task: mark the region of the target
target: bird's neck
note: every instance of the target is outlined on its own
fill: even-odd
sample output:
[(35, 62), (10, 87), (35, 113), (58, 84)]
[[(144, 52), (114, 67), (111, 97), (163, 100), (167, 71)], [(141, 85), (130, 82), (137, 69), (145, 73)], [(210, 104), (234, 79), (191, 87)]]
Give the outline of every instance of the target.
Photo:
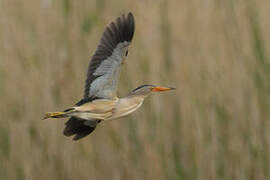
[(130, 95), (124, 98), (121, 99), (125, 99), (129, 102), (138, 103), (138, 104), (142, 102), (143, 102), (143, 101), (145, 98), (146, 97), (142, 95), (138, 96)]
[(128, 94), (129, 95), (125, 98), (131, 98), (138, 99), (142, 99), (142, 101), (147, 97), (151, 94), (150, 93), (142, 94), (137, 94), (132, 93)]

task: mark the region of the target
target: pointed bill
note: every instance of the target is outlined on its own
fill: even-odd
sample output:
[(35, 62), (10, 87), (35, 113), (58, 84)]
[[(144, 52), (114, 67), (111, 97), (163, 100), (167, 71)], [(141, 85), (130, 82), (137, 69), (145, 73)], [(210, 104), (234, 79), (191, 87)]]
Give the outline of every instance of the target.
[(150, 90), (153, 92), (159, 92), (164, 91), (173, 90), (176, 88), (169, 87), (165, 87), (158, 86), (154, 87)]

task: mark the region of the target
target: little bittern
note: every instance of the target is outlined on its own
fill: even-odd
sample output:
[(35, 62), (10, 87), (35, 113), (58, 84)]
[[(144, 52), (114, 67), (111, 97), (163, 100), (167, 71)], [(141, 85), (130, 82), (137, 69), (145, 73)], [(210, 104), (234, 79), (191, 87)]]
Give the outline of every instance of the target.
[(130, 92), (128, 96), (123, 98), (119, 98), (116, 96), (117, 84), (119, 78), (120, 68), (128, 53), (128, 49), (133, 37), (135, 27), (134, 18), (131, 12), (127, 16), (123, 15), (107, 26), (103, 33), (102, 37), (89, 65), (87, 75), (85, 86), (84, 97), (76, 105), (61, 112), (52, 112), (46, 113), (44, 119), (51, 118), (60, 118), (71, 117), (65, 124), (65, 128), (63, 132), (64, 136), (70, 136), (75, 135), (73, 140), (78, 140), (90, 134), (100, 122), (119, 118), (127, 115), (138, 109), (142, 104), (145, 98), (152, 92), (158, 92), (172, 90), (173, 88), (150, 85), (142, 85)]

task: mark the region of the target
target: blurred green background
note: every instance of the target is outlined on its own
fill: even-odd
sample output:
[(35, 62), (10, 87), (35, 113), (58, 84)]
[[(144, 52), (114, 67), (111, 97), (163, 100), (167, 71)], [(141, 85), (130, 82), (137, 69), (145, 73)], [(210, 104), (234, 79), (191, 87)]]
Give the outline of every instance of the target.
[[(28, 180), (45, 179), (65, 180), (84, 179), (99, 180), (138, 179), (203, 180), (230, 179), (245, 180), (254, 179), (258, 180), (270, 179), (270, 33), (270, 0), (207, 0), (203, 1), (193, 0), (78, 0), (0, 0), (0, 175), (0, 179)], [(62, 135), (65, 120), (41, 121), (44, 112), (66, 109), (82, 98), (86, 69), (91, 56), (94, 52), (105, 26), (117, 17), (130, 11), (134, 13), (136, 24), (135, 36), (129, 51), (129, 56), (124, 66), (119, 86), (119, 97), (127, 95), (129, 91), (142, 84), (155, 84), (177, 87), (175, 91), (149, 97), (138, 111), (121, 120), (104, 123), (90, 136), (76, 142)]]

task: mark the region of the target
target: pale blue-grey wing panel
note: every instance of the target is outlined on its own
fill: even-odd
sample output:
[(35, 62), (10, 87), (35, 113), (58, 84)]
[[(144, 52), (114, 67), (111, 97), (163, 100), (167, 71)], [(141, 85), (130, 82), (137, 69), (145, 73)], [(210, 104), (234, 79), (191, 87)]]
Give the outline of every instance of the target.
[(119, 43), (117, 47), (113, 51), (112, 55), (102, 62), (93, 74), (93, 75), (97, 77), (94, 81), (92, 81), (89, 92), (89, 95), (94, 95), (98, 97), (112, 98), (116, 95), (117, 85), (120, 73), (121, 68), (120, 68), (129, 44), (129, 42), (122, 42), (124, 43)]
[(84, 98), (93, 96), (105, 98), (113, 98), (116, 94), (117, 87), (117, 83), (119, 78), (120, 71), (120, 67), (123, 61), (127, 55), (128, 47), (133, 37), (135, 27), (133, 15), (130, 13), (126, 16), (122, 15), (122, 16), (118, 18), (108, 26), (106, 28), (103, 34), (97, 49), (90, 62), (88, 69), (87, 77), (85, 87), (85, 91)]

